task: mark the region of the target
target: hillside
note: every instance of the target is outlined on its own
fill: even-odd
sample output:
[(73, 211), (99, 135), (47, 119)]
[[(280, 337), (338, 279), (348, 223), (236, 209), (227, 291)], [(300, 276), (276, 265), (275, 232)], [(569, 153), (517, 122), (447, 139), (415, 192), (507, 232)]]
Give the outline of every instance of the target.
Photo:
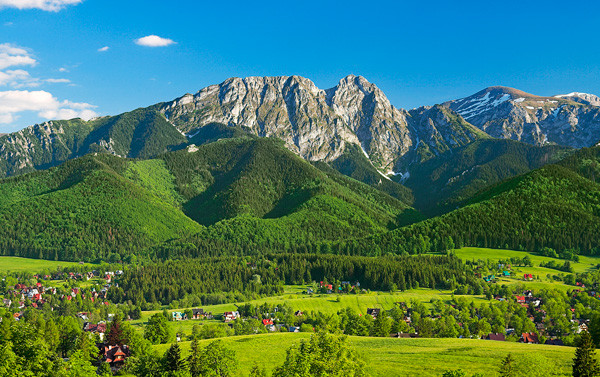
[(457, 208), (479, 191), (499, 182), (528, 172), (532, 170), (557, 161), (570, 151), (567, 147), (549, 146), (538, 147), (509, 140), (485, 139), (443, 154), (422, 163), (414, 165), (410, 171), (410, 176), (402, 183), (413, 191), (415, 198), (414, 206), (428, 214), (439, 214)]
[(46, 171), (0, 180), (0, 245), (6, 255), (26, 256), (50, 259), (87, 260), (107, 259), (110, 252), (126, 257), (169, 240), (186, 239), (192, 235), (201, 242), (235, 240), (245, 244), (279, 245), (364, 236), (385, 231), (418, 220), (418, 215), (405, 204), (382, 192), (333, 171), (325, 173), (289, 151), (280, 141), (271, 139), (239, 138), (219, 141), (164, 154), (158, 159), (134, 160), (103, 154), (90, 154)]
[[(548, 165), (524, 175), (507, 180), (477, 194), (463, 207), (441, 216), (354, 243), (352, 248), (356, 250), (367, 250), (376, 248), (382, 252), (422, 252), (444, 250), (448, 245), (511, 248), (517, 250), (538, 251), (546, 247), (558, 250), (574, 250), (586, 255), (597, 255), (600, 251), (600, 185), (597, 181), (600, 148), (584, 149), (554, 165)], [(340, 248), (348, 248), (347, 244), (343, 242)]]
[(176, 207), (162, 200), (148, 190), (133, 183), (121, 175), (126, 167), (126, 160), (113, 156), (98, 154), (72, 160), (57, 168), (0, 181), (0, 243), (3, 254), (60, 260), (83, 260), (112, 259), (110, 253), (127, 255), (160, 242), (192, 234), (201, 230), (200, 226), (188, 218)]
[(148, 158), (165, 152), (170, 148), (187, 142), (187, 139), (172, 126), (160, 112), (147, 109), (138, 109), (118, 116), (100, 118), (86, 122), (80, 119), (61, 121), (51, 121), (26, 128), (0, 137), (0, 176), (10, 176), (45, 169), (92, 152), (103, 152), (123, 157), (138, 158)]
[[(520, 361), (520, 370), (527, 371), (527, 375), (541, 375), (537, 367), (546, 372), (551, 369), (554, 376), (569, 376), (574, 350), (569, 347), (563, 347), (467, 339), (404, 339), (361, 337), (350, 336), (349, 343), (366, 360), (368, 373), (374, 377), (385, 376), (411, 376), (417, 372), (419, 376), (435, 377), (440, 376), (447, 370), (461, 369), (469, 374), (482, 373), (486, 375), (494, 375), (498, 369), (502, 359), (510, 352)], [(310, 335), (303, 333), (278, 333), (249, 336), (227, 337), (223, 341), (226, 346), (235, 351), (240, 363), (240, 372), (249, 373), (256, 362), (260, 367), (271, 370), (285, 362), (285, 350)], [(183, 355), (189, 353), (190, 342), (182, 342)], [(166, 345), (154, 346), (163, 352), (167, 349)], [(208, 344), (211, 340), (203, 340), (200, 345)]]

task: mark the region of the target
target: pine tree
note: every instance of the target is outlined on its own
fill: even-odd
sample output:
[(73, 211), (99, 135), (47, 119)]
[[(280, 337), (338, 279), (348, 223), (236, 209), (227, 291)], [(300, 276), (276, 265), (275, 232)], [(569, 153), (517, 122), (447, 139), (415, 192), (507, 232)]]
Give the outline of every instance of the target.
[(516, 367), (515, 364), (515, 360), (513, 356), (509, 353), (502, 361), (501, 367), (500, 368), (499, 373), (501, 377), (510, 377), (515, 376)]
[(586, 331), (582, 332), (580, 341), (575, 353), (575, 357), (573, 360), (573, 377), (591, 377), (600, 375), (600, 367), (594, 351), (595, 347), (590, 334)]
[(186, 365), (185, 360), (181, 356), (181, 350), (178, 344), (174, 342), (167, 351), (165, 355), (165, 367), (166, 371), (173, 371), (171, 372), (179, 371), (185, 369)]
[(197, 377), (201, 376), (203, 370), (202, 365), (202, 357), (201, 350), (198, 343), (197, 337), (195, 336), (191, 343), (190, 355), (188, 359), (189, 370), (192, 377)]

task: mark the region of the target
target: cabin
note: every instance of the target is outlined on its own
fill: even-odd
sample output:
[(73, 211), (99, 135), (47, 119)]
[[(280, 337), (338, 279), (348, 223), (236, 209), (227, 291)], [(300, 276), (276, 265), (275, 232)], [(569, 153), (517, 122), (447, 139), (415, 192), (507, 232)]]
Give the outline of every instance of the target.
[(511, 274), (510, 271), (505, 271), (507, 270), (503, 271), (503, 276), (508, 277), (510, 277)]
[(515, 298), (517, 303), (522, 304), (524, 304), (526, 302), (525, 297), (526, 296), (522, 296), (516, 295)]
[(201, 319), (205, 317), (205, 314), (203, 309), (201, 308), (195, 308), (193, 309), (192, 310), (192, 318), (195, 319)]
[(505, 335), (501, 333), (489, 333), (485, 338), (486, 340), (501, 341), (506, 341)]
[(172, 318), (174, 321), (178, 321), (185, 320), (187, 319), (187, 315), (185, 313), (181, 312), (172, 312)]
[(367, 311), (367, 315), (371, 315), (375, 320), (380, 313), (381, 309), (377, 308), (368, 308)]
[(109, 364), (111, 369), (114, 373), (122, 368), (126, 360), (130, 355), (130, 351), (128, 345), (103, 345), (103, 360)]
[(531, 274), (524, 274), (524, 280), (529, 281), (533, 280), (533, 275)]
[(289, 332), (295, 333), (299, 333), (300, 331), (300, 327), (294, 326), (290, 326), (288, 329)]
[(519, 338), (519, 342), (523, 343), (532, 344), (539, 344), (538, 335), (535, 333), (522, 333), (522, 335), (520, 339)]
[(239, 318), (240, 316), (238, 311), (234, 311), (232, 312), (227, 312), (223, 313), (223, 317), (225, 321), (226, 322), (230, 322), (235, 320)]

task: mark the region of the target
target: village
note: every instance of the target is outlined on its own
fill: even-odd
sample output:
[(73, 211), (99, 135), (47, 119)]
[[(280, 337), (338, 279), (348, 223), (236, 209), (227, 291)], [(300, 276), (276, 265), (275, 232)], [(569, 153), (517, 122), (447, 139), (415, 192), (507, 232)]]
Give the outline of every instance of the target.
[[(510, 264), (499, 264), (490, 270), (496, 271), (482, 276), (481, 272), (490, 268), (475, 268), (474, 275), (488, 285), (489, 307), (500, 307), (516, 316), (520, 315), (533, 325), (516, 328), (507, 322), (501, 328), (491, 319), (486, 307), (474, 307), (463, 302), (432, 302), (432, 307), (426, 308), (422, 303), (399, 301), (392, 308), (370, 307), (360, 314), (342, 310), (337, 313), (342, 322), (336, 325), (341, 331), (350, 335), (408, 338), (437, 337), (478, 338), (493, 341), (511, 341), (529, 344), (568, 345), (563, 340), (568, 335), (576, 335), (589, 330), (589, 320), (576, 310), (577, 299), (584, 297), (597, 297), (598, 293), (579, 282), (568, 292), (572, 305), (564, 319), (568, 322), (565, 330), (557, 332), (555, 325), (556, 319), (548, 316), (543, 296), (530, 289), (514, 292), (509, 290), (502, 279), (517, 279)], [(146, 335), (149, 324), (142, 318), (144, 314), (139, 307), (133, 309), (113, 302), (111, 296), (119, 287), (119, 279), (124, 271), (116, 269), (101, 272), (97, 270), (82, 272), (58, 272), (50, 274), (34, 274), (30, 278), (18, 279), (13, 286), (7, 286), (7, 282), (14, 282), (15, 276), (4, 278), (3, 306), (10, 311), (14, 320), (18, 321), (30, 310), (69, 310), (79, 322), (80, 330), (91, 338), (98, 347), (100, 359), (108, 364), (113, 372), (118, 372), (130, 355), (129, 344), (106, 344), (106, 337), (116, 316), (122, 317), (124, 322), (141, 322), (140, 330)], [(219, 335), (205, 335), (209, 337), (284, 332), (313, 332), (324, 327), (331, 331), (328, 317), (322, 313), (295, 309), (285, 305), (263, 305), (237, 304), (237, 309), (214, 313), (201, 307), (182, 309), (163, 309), (162, 315), (174, 333), (174, 342), (189, 341), (191, 334), (180, 331), (177, 324), (189, 322), (206, 329), (217, 326), (225, 326), (226, 330)], [(334, 297), (336, 302), (346, 295), (359, 295), (370, 294), (357, 282), (344, 281), (330, 282), (323, 280), (304, 286), (297, 294), (307, 298)], [(534, 274), (524, 273), (521, 280), (525, 284), (536, 279)], [(491, 324), (481, 326), (482, 320)], [(444, 328), (453, 328), (448, 333)]]

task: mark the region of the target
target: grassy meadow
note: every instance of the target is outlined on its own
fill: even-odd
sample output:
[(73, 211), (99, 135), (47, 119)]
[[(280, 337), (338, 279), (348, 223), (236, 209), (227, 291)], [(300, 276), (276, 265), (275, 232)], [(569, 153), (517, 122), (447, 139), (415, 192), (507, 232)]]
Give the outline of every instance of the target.
[[(508, 353), (512, 353), (525, 369), (532, 368), (526, 372), (528, 376), (570, 376), (571, 361), (574, 355), (574, 348), (564, 347), (466, 339), (408, 339), (357, 337), (349, 337), (349, 343), (363, 358), (371, 376), (440, 376), (448, 369), (461, 369), (469, 374), (480, 373), (486, 376), (495, 376), (501, 361)], [(247, 375), (254, 364), (271, 371), (275, 367), (282, 364), (285, 359), (285, 351), (291, 346), (311, 336), (307, 333), (275, 333), (251, 336), (238, 336), (221, 339), (225, 346), (235, 351), (237, 356), (240, 375)], [(184, 356), (189, 352), (190, 342), (180, 342)], [(154, 346), (160, 353), (164, 353), (169, 345)], [(204, 346), (214, 340), (203, 340), (200, 345)]]
[[(366, 313), (367, 308), (374, 308), (391, 309), (398, 302), (408, 302), (413, 299), (429, 304), (432, 299), (448, 301), (452, 298), (452, 292), (448, 291), (425, 289), (417, 289), (394, 293), (384, 292), (373, 292), (357, 295), (318, 294), (312, 295), (302, 294), (298, 286), (288, 286), (285, 291), (291, 292), (280, 296), (267, 297), (247, 302), (257, 305), (265, 303), (272, 304), (288, 304), (293, 310), (312, 311), (318, 311), (329, 314), (336, 314), (339, 310), (349, 307), (353, 309), (358, 313)], [(174, 331), (186, 335), (190, 335), (194, 324), (207, 323), (214, 321), (186, 320), (188, 321), (168, 322)], [(202, 306), (205, 311), (211, 312), (215, 315), (228, 311), (234, 311), (240, 303), (233, 303), (229, 304)], [(141, 319), (130, 322), (133, 326), (141, 331), (151, 316), (160, 311), (143, 311)], [(481, 302), (487, 300), (482, 296), (455, 296), (459, 297), (465, 297)], [(186, 309), (175, 309), (168, 312), (182, 311)]]
[[(36, 273), (40, 273), (44, 271), (53, 271), (60, 267), (82, 266), (76, 262), (54, 261), (27, 258), (4, 256), (0, 256), (0, 274), (19, 272), (23, 272), (35, 274)], [(93, 265), (85, 262), (84, 266), (91, 266)]]

